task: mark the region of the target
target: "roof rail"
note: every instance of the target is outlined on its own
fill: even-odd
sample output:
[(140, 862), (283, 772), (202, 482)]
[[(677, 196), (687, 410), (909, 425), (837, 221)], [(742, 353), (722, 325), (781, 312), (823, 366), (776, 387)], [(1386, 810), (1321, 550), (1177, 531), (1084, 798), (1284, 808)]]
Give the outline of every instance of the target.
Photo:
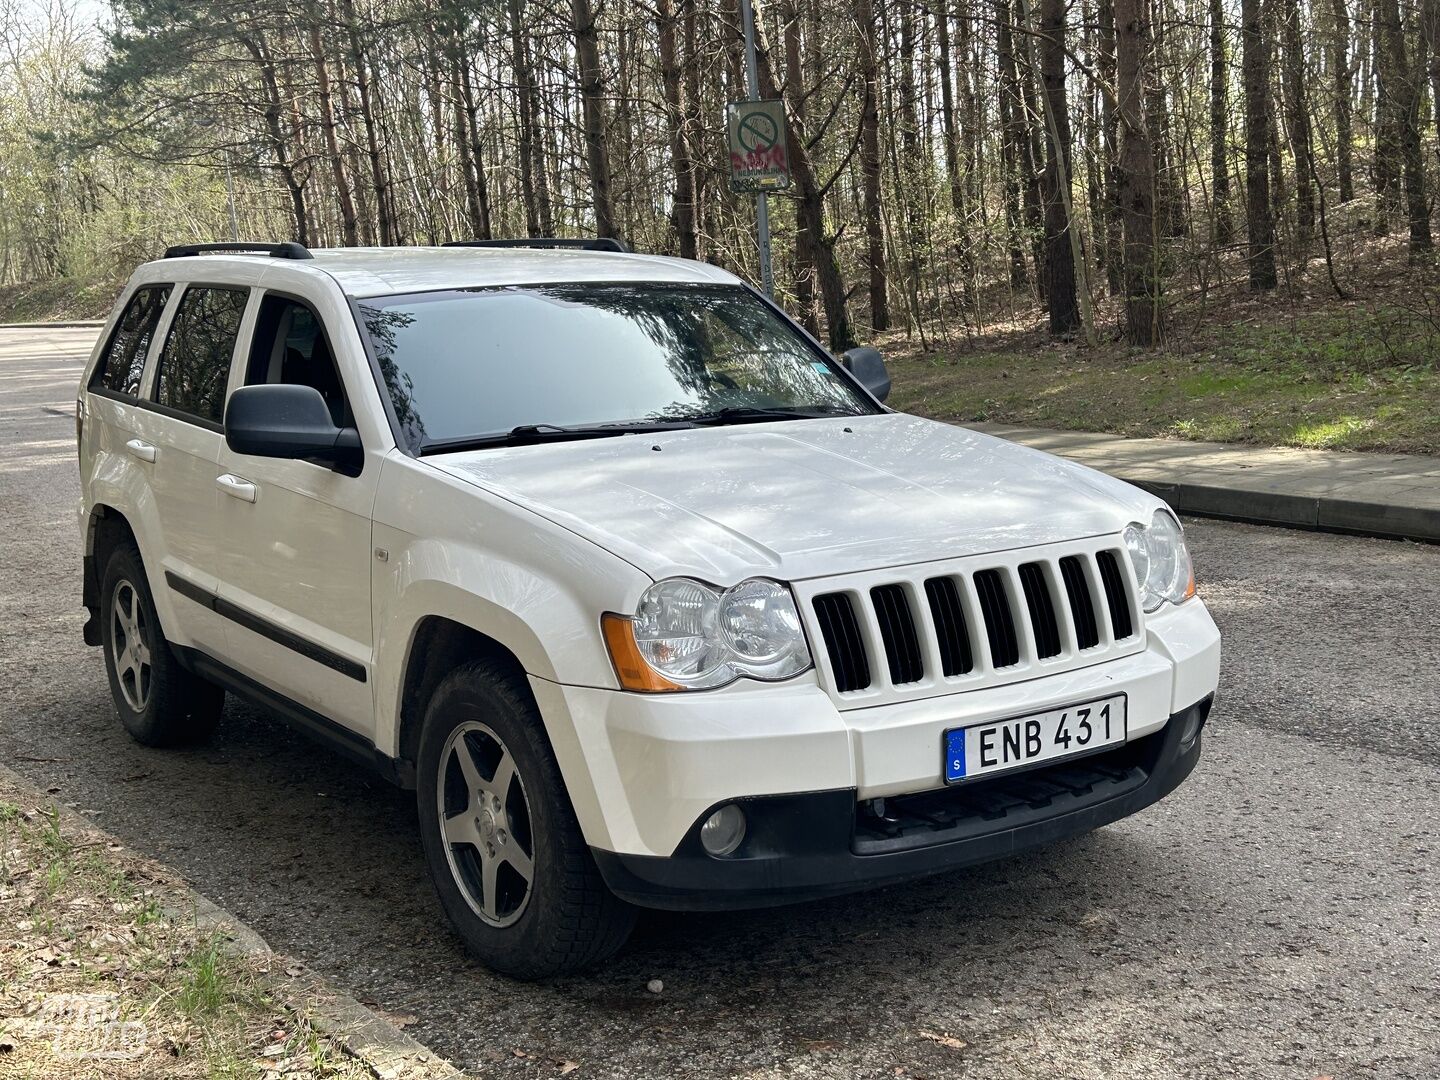
[(533, 237), (514, 239), (452, 241), (441, 245), (447, 247), (564, 249), (624, 253), (630, 253), (631, 249), (622, 241), (612, 237), (579, 238)]
[(262, 254), (277, 258), (296, 260), (308, 260), (314, 258), (308, 248), (301, 244), (292, 242), (274, 243), (225, 242), (215, 243), (177, 245), (166, 249), (163, 259), (194, 256), (213, 253)]

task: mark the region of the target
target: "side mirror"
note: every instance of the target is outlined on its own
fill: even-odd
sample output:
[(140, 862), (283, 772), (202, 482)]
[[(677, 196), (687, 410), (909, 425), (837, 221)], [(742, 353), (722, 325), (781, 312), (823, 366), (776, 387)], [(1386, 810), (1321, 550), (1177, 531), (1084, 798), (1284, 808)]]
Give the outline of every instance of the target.
[(881, 354), (877, 349), (870, 347), (856, 347), (845, 352), (841, 358), (841, 362), (874, 397), (882, 402), (888, 397), (891, 390), (891, 379)]
[(225, 413), (224, 430), (227, 446), (237, 453), (254, 456), (306, 460), (348, 470), (362, 463), (362, 449), (357, 429), (336, 427), (322, 395), (312, 386), (288, 384), (266, 384), (240, 388), (231, 395)]

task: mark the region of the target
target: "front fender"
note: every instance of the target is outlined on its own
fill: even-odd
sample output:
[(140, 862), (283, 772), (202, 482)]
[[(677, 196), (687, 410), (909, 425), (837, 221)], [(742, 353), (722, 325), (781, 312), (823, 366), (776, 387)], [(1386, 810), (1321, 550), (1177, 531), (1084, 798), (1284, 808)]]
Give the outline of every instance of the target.
[[(492, 638), (514, 654), (528, 675), (551, 682), (615, 689), (618, 684), (598, 626), (603, 611), (631, 609), (651, 579), (630, 564), (550, 521), (397, 453), (385, 461), (375, 513), (372, 591), (375, 623), (376, 747), (398, 754), (402, 696), (417, 629), (425, 618), (438, 615)], [(568, 742), (568, 733), (550, 731), (553, 743)], [(424, 536), (411, 531), (423, 524)]]

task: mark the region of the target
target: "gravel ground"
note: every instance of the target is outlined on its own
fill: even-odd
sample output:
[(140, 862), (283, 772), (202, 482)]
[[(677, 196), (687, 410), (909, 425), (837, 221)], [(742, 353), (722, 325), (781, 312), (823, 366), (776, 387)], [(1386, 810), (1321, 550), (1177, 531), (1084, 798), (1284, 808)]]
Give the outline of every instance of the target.
[(0, 758), (141, 851), (170, 864), (268, 938), (367, 1002), (419, 1018), (408, 1033), (483, 1075), (551, 1076), (577, 1061), (575, 1076), (1096, 1078), (1207, 1077), (1433, 1079), (1440, 1075), (1440, 908), (1436, 854), (1440, 836), (1440, 548), (1200, 521), (1188, 522), (1205, 596), (1227, 636), (1224, 679), (1198, 772), (1164, 803), (1086, 838), (1011, 861), (855, 897), (754, 914), (646, 916), (632, 944), (600, 974), (541, 986), (515, 985), (469, 963), (444, 925), (424, 875), (411, 799), (294, 735), (270, 717), (232, 703), (213, 746), (186, 752), (153, 752), (130, 743), (112, 717), (100, 654), (81, 645), (73, 424), (69, 411), (87, 332), (0, 332), (0, 739)]

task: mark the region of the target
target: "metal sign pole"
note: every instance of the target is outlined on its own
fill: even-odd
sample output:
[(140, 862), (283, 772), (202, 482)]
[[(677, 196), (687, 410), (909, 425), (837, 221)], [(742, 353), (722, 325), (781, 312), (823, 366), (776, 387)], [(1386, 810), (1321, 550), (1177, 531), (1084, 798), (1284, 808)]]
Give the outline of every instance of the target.
[[(756, 195), (757, 231), (762, 287), (767, 297), (774, 298), (767, 196), (763, 191)], [(760, 101), (752, 0), (739, 0), (746, 48), (747, 77), (749, 100)]]

